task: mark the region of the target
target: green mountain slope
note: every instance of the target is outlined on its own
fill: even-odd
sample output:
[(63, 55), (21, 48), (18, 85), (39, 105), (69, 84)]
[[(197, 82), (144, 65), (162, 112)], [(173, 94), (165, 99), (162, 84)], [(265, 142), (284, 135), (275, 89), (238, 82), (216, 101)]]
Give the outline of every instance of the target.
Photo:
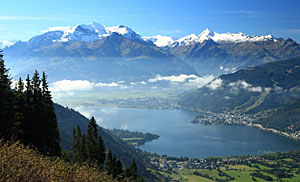
[(300, 100), (296, 100), (296, 101), (289, 104), (283, 106), (277, 109), (275, 109), (268, 113), (262, 118), (256, 123), (258, 123), (265, 127), (272, 128), (273, 128), (287, 132), (295, 132), (300, 131)]
[(256, 67), (251, 67), (243, 69), (234, 73), (220, 76), (205, 86), (196, 90), (182, 94), (179, 99), (179, 104), (184, 107), (208, 111), (219, 112), (228, 112), (255, 113), (266, 110), (280, 107), (293, 101), (297, 98), (300, 98), (300, 57), (288, 60), (269, 63)]
[[(104, 141), (107, 150), (112, 150), (118, 159), (120, 159), (125, 166), (129, 166), (134, 158), (137, 164), (140, 175), (146, 179), (150, 179), (153, 181), (157, 180), (151, 173), (146, 170), (146, 167), (150, 167), (150, 163), (143, 153), (139, 150), (126, 143), (126, 142), (115, 136), (108, 130), (101, 127), (99, 127), (99, 132)], [(54, 105), (54, 106), (57, 117), (59, 127), (60, 131), (61, 141), (62, 147), (69, 152), (72, 148), (72, 130), (78, 125), (80, 126), (82, 131), (87, 131), (87, 128), (89, 120), (83, 116), (78, 112), (77, 112), (72, 109), (65, 108), (57, 104)]]

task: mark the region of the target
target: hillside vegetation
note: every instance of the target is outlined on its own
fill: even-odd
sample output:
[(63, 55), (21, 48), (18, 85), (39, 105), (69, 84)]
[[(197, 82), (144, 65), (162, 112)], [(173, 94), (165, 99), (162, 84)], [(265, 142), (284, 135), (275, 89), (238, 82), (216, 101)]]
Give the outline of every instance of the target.
[(300, 98), (300, 58), (295, 58), (293, 59), (269, 63), (256, 67), (243, 69), (234, 73), (220, 76), (205, 86), (196, 90), (181, 95), (179, 99), (179, 104), (184, 107), (203, 110), (205, 111), (220, 112), (226, 112), (255, 113), (280, 107), (293, 101), (297, 98)]
[(262, 118), (257, 122), (268, 128), (274, 128), (280, 130), (293, 132), (300, 131), (300, 100), (296, 100), (296, 101), (289, 104), (283, 106), (277, 109), (273, 110)]
[(15, 143), (8, 143), (1, 140), (0, 143), (0, 181), (11, 182), (23, 181), (38, 182), (51, 182), (55, 181), (66, 182), (97, 182), (101, 181), (106, 182), (116, 181), (109, 175), (103, 171), (99, 171), (99, 169), (85, 165), (81, 166), (67, 162), (63, 159), (46, 157), (42, 155), (38, 152), (17, 142)]

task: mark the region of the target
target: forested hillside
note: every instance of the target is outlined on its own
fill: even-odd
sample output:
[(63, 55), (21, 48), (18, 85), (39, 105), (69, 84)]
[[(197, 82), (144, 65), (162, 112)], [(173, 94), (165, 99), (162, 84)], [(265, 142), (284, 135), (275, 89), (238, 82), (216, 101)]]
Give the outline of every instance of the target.
[(273, 109), (289, 103), (300, 97), (300, 57), (288, 60), (265, 64), (257, 67), (251, 67), (243, 69), (234, 73), (220, 76), (205, 86), (196, 90), (182, 94), (179, 100), (179, 104), (184, 107), (216, 112), (231, 112), (252, 113), (256, 113), (264, 110)]
[[(133, 158), (136, 162), (141, 176), (155, 179), (155, 177), (151, 175), (151, 173), (146, 170), (146, 167), (151, 167), (151, 165), (148, 158), (144, 155), (142, 151), (130, 145), (126, 142), (115, 136), (110, 131), (99, 126), (98, 129), (99, 133), (103, 139), (105, 145), (108, 150), (112, 150), (113, 154), (115, 154), (118, 159), (120, 159), (125, 166), (129, 166)], [(55, 111), (57, 116), (58, 124), (62, 140), (61, 142), (64, 149), (68, 151), (72, 150), (72, 134), (73, 128), (75, 128), (79, 125), (84, 134), (87, 131), (89, 120), (82, 115), (78, 112), (71, 109), (65, 108), (57, 104), (54, 104)]]

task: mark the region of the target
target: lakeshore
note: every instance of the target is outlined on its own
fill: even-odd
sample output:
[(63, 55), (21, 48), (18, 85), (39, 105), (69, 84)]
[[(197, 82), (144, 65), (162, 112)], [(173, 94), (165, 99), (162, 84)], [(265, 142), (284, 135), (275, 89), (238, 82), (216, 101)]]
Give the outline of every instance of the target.
[(216, 124), (235, 125), (243, 125), (251, 127), (254, 127), (264, 131), (272, 132), (295, 140), (300, 140), (300, 131), (292, 132), (285, 132), (272, 128), (268, 128), (264, 127), (260, 124), (254, 122), (258, 121), (261, 116), (261, 114), (251, 114), (227, 113), (216, 113), (197, 111), (200, 113), (196, 118), (191, 121), (193, 123), (198, 123), (206, 125)]

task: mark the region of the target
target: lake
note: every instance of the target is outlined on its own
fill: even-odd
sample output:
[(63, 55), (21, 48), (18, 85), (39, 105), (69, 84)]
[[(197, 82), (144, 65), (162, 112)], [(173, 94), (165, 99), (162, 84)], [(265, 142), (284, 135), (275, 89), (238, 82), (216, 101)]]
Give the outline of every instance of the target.
[(251, 154), (258, 155), (266, 152), (283, 151), (291, 150), (295, 149), (300, 150), (300, 142), (269, 132), (246, 126), (205, 125), (190, 123), (198, 114), (197, 112), (175, 109), (145, 109), (90, 106), (92, 107), (75, 107), (75, 109), (87, 116), (94, 115), (99, 125), (105, 128), (110, 128), (127, 129), (131, 131), (135, 131), (148, 132), (160, 135), (160, 139), (147, 143), (139, 148), (143, 150), (160, 154), (165, 154), (169, 156), (183, 156), (203, 158), (209, 156), (226, 156)]

